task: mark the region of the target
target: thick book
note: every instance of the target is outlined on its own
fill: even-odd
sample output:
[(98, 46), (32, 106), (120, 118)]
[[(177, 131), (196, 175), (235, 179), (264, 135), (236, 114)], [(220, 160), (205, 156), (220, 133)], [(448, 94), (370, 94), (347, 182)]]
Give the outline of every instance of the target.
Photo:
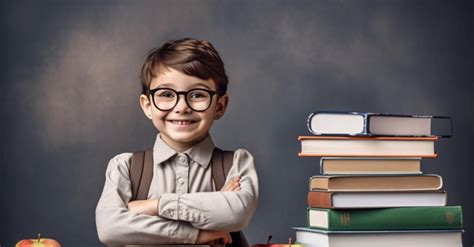
[(394, 247), (462, 247), (462, 230), (432, 230), (388, 231), (328, 231), (316, 229), (312, 229), (307, 227), (293, 227), (296, 234), (296, 244), (302, 244), (306, 247)]
[(463, 226), (461, 206), (445, 206), (443, 207), (414, 207), (396, 208), (374, 209), (343, 209), (308, 208), (307, 215), (308, 227), (329, 230), (349, 230), (353, 231), (360, 230), (425, 230), (448, 229), (462, 229)]
[(350, 208), (380, 208), (403, 207), (439, 206), (446, 206), (447, 200), (447, 193), (444, 191), (422, 191), (400, 192), (337, 192), (315, 191), (309, 191), (307, 198), (308, 207), (317, 208), (345, 209)]
[(309, 114), (307, 125), (310, 132), (316, 135), (353, 135), (370, 136), (374, 135), (379, 136), (431, 136), (450, 137), (452, 133), (452, 122), (450, 117), (436, 116), (408, 115), (376, 113), (354, 112), (320, 111)]
[(122, 247), (224, 247), (227, 245), (221, 244), (157, 244), (155, 245), (126, 245)]
[(385, 191), (430, 191), (442, 189), (443, 183), (441, 176), (433, 174), (425, 174), (421, 175), (345, 175), (320, 175), (312, 176), (309, 181), (309, 190), (338, 191), (355, 191), (359, 192), (378, 191), (378, 192)]
[(301, 136), (297, 139), (301, 141), (301, 151), (298, 156), (318, 156), (322, 157), (326, 156), (333, 157), (420, 157), (433, 158), (437, 156), (434, 144), (438, 137), (349, 137), (327, 136)]
[(321, 174), (327, 175), (350, 174), (421, 174), (421, 158), (377, 158), (359, 157), (361, 158), (353, 157), (322, 157), (320, 160), (320, 168)]

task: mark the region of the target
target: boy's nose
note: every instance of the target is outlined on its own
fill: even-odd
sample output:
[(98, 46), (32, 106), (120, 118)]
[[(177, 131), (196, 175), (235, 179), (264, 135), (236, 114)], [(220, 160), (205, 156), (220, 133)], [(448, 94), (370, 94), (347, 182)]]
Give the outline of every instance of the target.
[(178, 101), (176, 105), (173, 110), (176, 112), (190, 112), (191, 110), (189, 106), (188, 106), (184, 95), (178, 95)]

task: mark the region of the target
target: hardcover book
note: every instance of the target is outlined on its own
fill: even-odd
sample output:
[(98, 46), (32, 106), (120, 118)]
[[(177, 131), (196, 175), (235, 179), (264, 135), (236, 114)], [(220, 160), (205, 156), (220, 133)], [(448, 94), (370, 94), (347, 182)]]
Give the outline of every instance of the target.
[(126, 245), (122, 247), (224, 247), (227, 245), (221, 244), (158, 244), (156, 245)]
[(352, 231), (361, 230), (425, 230), (448, 229), (463, 229), (461, 206), (445, 206), (443, 207), (413, 207), (397, 208), (375, 209), (351, 209), (339, 210), (319, 208), (308, 208), (308, 227), (334, 231), (341, 230), (348, 230)]
[(363, 157), (359, 158), (355, 157), (322, 157), (320, 160), (320, 166), (321, 174), (327, 175), (350, 174), (421, 174), (421, 158), (373, 158)]
[(377, 175), (379, 176), (371, 175), (336, 175), (332, 176), (318, 175), (310, 177), (309, 186), (309, 190), (338, 191), (356, 191), (360, 192), (377, 191), (428, 191), (438, 190), (442, 189), (442, 177), (434, 174), (425, 174), (423, 175)]
[(308, 207), (329, 208), (337, 209), (342, 208), (379, 208), (402, 207), (438, 206), (445, 206), (447, 202), (447, 193), (444, 191), (430, 191), (392, 192), (337, 192), (315, 191), (309, 191), (307, 199), (308, 203)]
[(434, 135), (442, 137), (451, 137), (452, 122), (450, 117), (434, 116), (408, 115), (374, 113), (352, 112), (318, 111), (309, 115), (307, 123), (309, 131), (316, 135), (355, 135), (370, 136), (374, 135), (379, 136), (430, 136)]
[(296, 233), (296, 244), (302, 244), (306, 247), (382, 247), (443, 247), (462, 247), (462, 230), (439, 230), (383, 231), (328, 231), (317, 229), (313, 229), (306, 227), (293, 227)]
[(305, 156), (356, 157), (428, 157), (433, 158), (437, 156), (435, 151), (434, 144), (438, 139), (437, 137), (347, 137), (325, 136), (301, 136), (298, 138), (301, 142), (301, 151), (298, 156)]

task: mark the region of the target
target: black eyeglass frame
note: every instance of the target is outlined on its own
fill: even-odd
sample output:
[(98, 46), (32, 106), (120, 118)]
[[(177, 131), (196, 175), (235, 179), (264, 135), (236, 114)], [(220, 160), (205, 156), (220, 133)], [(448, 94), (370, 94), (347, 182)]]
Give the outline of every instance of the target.
[[(158, 110), (163, 111), (169, 111), (173, 109), (178, 104), (180, 99), (179, 95), (184, 95), (184, 99), (186, 103), (189, 108), (196, 112), (203, 112), (209, 109), (209, 108), (212, 104), (213, 98), (214, 95), (219, 94), (215, 91), (209, 90), (201, 88), (196, 88), (186, 91), (177, 91), (171, 88), (157, 88), (153, 89), (149, 89), (148, 92), (154, 105)], [(210, 101), (208, 105), (205, 109), (201, 110), (196, 110), (192, 107), (188, 101), (188, 97), (187, 97), (190, 92), (194, 91), (197, 90), (204, 91), (210, 94)], [(170, 108), (166, 110), (162, 109), (159, 108), (156, 103), (154, 95), (158, 90), (168, 90), (172, 91), (177, 95), (177, 99), (174, 105)]]

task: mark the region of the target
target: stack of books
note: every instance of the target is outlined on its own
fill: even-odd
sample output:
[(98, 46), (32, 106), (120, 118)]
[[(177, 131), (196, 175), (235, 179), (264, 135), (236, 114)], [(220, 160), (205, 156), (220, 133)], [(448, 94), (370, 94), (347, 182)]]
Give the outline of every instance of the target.
[(462, 246), (462, 211), (460, 206), (447, 206), (447, 192), (443, 190), (442, 176), (434, 174), (423, 174), (421, 168), (422, 158), (436, 158), (435, 143), (440, 137), (449, 137), (451, 133), (451, 118), (445, 117), (381, 114), (348, 112), (315, 112), (308, 117), (308, 127), (313, 136), (299, 136), (302, 148), (299, 156), (313, 156), (320, 157), (320, 175), (311, 176), (309, 183), (307, 221), (307, 227), (294, 227), (297, 242), (309, 247), (370, 246), (437, 246), (441, 247)]

